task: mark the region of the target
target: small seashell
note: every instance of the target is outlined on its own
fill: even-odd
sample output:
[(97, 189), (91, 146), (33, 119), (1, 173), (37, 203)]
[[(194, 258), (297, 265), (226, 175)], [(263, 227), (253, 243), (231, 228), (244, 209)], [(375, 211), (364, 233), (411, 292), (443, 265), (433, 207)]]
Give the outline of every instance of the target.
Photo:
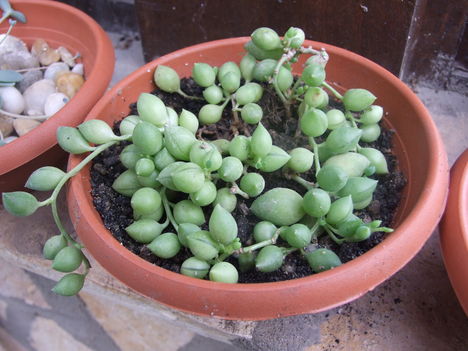
[(69, 99), (65, 94), (61, 93), (53, 93), (47, 97), (44, 107), (44, 113), (49, 116), (53, 115), (63, 107), (69, 100)]
[(35, 120), (31, 119), (26, 119), (20, 118), (22, 119), (15, 119), (13, 123), (16, 133), (20, 136), (21, 136), (29, 132), (41, 124), (41, 123)]
[(82, 76), (76, 73), (70, 72), (62, 72), (56, 76), (56, 80), (57, 90), (65, 94), (70, 98), (72, 98), (84, 83), (84, 80)]
[(44, 73), (44, 79), (49, 79), (55, 81), (55, 77), (59, 72), (63, 71), (68, 72), (69, 68), (67, 64), (62, 62), (55, 62), (48, 66)]
[(71, 71), (74, 73), (80, 74), (82, 77), (84, 74), (84, 67), (82, 63), (79, 63), (77, 64), (73, 67)]
[(42, 65), (47, 66), (55, 62), (57, 62), (60, 60), (60, 56), (59, 52), (55, 49), (50, 49), (48, 50), (43, 52), (37, 57), (39, 57), (39, 61)]
[(14, 130), (13, 125), (13, 119), (9, 117), (2, 115), (0, 115), (0, 130), (1, 134), (4, 138), (10, 135), (13, 131)]
[(49, 95), (56, 92), (56, 87), (53, 81), (47, 79), (43, 79), (36, 82), (26, 89), (23, 95), (25, 102), (25, 110), (26, 114), (31, 116), (36, 115), (44, 115), (44, 105), (46, 100)]
[(36, 39), (31, 48), (31, 54), (38, 57), (39, 56), (44, 52), (48, 51), (50, 48), (47, 42), (43, 39)]
[(25, 106), (25, 102), (23, 97), (19, 90), (14, 87), (0, 87), (0, 99), (2, 102), (1, 109), (7, 112), (15, 114), (21, 114), (24, 110)]
[(24, 93), (25, 90), (34, 83), (42, 79), (43, 79), (43, 74), (41, 70), (30, 70), (32, 71), (28, 71), (23, 74), (23, 78), (18, 84), (17, 82), (17, 86), (20, 92)]
[(69, 50), (62, 46), (60, 46), (57, 50), (59, 53), (62, 61), (68, 65), (68, 66), (73, 67), (75, 66), (75, 62), (74, 57), (69, 51)]

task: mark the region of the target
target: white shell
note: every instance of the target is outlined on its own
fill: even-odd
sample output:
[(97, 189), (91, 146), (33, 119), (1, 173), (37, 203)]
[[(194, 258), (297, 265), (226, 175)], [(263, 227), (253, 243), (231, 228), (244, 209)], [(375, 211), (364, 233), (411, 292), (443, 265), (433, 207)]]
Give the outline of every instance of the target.
[(51, 116), (61, 109), (69, 100), (69, 99), (65, 94), (61, 93), (53, 93), (47, 97), (44, 107), (44, 113), (49, 116)]
[(25, 110), (26, 114), (32, 116), (43, 115), (45, 102), (48, 96), (56, 92), (56, 87), (53, 81), (47, 79), (43, 79), (36, 82), (26, 89), (23, 95), (25, 100)]
[(0, 98), (2, 102), (1, 109), (7, 112), (15, 114), (20, 114), (24, 111), (25, 107), (25, 101), (22, 95), (19, 90), (14, 87), (0, 87)]
[(79, 74), (83, 76), (84, 74), (84, 67), (82, 63), (79, 63), (77, 64), (73, 67), (71, 71), (74, 73), (75, 73)]
[(20, 136), (21, 136), (29, 132), (41, 124), (41, 123), (35, 120), (29, 119), (24, 119), (20, 118), (22, 119), (15, 119), (13, 123), (16, 133)]
[(55, 80), (55, 77), (59, 72), (64, 71), (69, 71), (69, 68), (67, 64), (63, 62), (56, 62), (54, 63), (53, 63), (45, 70), (44, 75), (44, 79), (49, 79), (53, 81)]

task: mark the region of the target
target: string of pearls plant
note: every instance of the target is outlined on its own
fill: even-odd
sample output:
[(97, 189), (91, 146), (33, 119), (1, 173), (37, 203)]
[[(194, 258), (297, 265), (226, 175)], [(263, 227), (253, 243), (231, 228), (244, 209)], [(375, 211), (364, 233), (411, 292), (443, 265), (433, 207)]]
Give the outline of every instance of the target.
[[(325, 81), (328, 56), (325, 51), (302, 46), (305, 36), (300, 28), (290, 28), (281, 39), (273, 29), (259, 28), (252, 33), (251, 40), (244, 46), (247, 52), (239, 64), (227, 62), (219, 67), (213, 67), (206, 63), (193, 64), (192, 78), (203, 90), (204, 105), (196, 115), (186, 110), (178, 114), (154, 94), (142, 93), (137, 100), (138, 115), (131, 115), (121, 120), (119, 136), (102, 120), (88, 120), (76, 128), (62, 127), (57, 130), (58, 144), (71, 154), (89, 153), (80, 164), (66, 173), (54, 167), (41, 167), (31, 175), (26, 185), (29, 189), (53, 192), (47, 200), (40, 202), (29, 192), (3, 193), (3, 204), (8, 211), (19, 216), (29, 216), (39, 207), (50, 205), (60, 233), (47, 240), (43, 257), (52, 260), (52, 268), (66, 274), (53, 289), (57, 294), (74, 295), (81, 289), (90, 264), (82, 252), (82, 246), (71, 238), (64, 228), (57, 213), (56, 198), (64, 184), (102, 151), (123, 140), (132, 142), (120, 153), (120, 160), (127, 169), (113, 183), (113, 190), (131, 198), (134, 220), (125, 230), (135, 241), (146, 245), (156, 256), (166, 259), (174, 257), (184, 247), (193, 255), (181, 264), (180, 273), (191, 277), (235, 284), (238, 280), (238, 269), (243, 272), (254, 269), (264, 272), (272, 272), (282, 267), (285, 256), (298, 251), (316, 273), (341, 265), (337, 254), (316, 244), (319, 235), (327, 235), (338, 244), (366, 240), (374, 232), (392, 232), (391, 228), (381, 227), (381, 220), (365, 222), (354, 214), (353, 210), (364, 209), (371, 201), (378, 182), (371, 175), (388, 173), (386, 159), (378, 149), (360, 146), (359, 141), (368, 142), (376, 140), (380, 134), (379, 122), (383, 115), (383, 108), (373, 104), (377, 97), (365, 89), (349, 89), (342, 95)], [(299, 119), (297, 134), (307, 135), (308, 144), (287, 151), (273, 144), (271, 135), (261, 122), (264, 112), (258, 103), (263, 93), (262, 81), (272, 85), (290, 115), (297, 106)], [(259, 219), (252, 232), (254, 245), (245, 246), (240, 242), (236, 220), (231, 213), (236, 208), (237, 196), (254, 199), (249, 210)], [(229, 103), (232, 113), (233, 137), (230, 141), (223, 139), (208, 142), (200, 138), (199, 127), (219, 122)], [(194, 99), (182, 91), (178, 73), (170, 67), (159, 65), (154, 72), (154, 80), (159, 89)], [(275, 172), (304, 186), (307, 192), (302, 196), (292, 189), (279, 187), (264, 192), (265, 184), (264, 173)], [(291, 68), (301, 55), (310, 55), (296, 81)], [(167, 194), (168, 190), (185, 194), (184, 200), (172, 204)], [(328, 91), (339, 101), (341, 108), (330, 108)], [(252, 136), (239, 134), (246, 124), (254, 125)], [(213, 207), (207, 225), (203, 209), (206, 205)], [(238, 268), (225, 260), (231, 255), (238, 259)], [(306, 179), (300, 175), (307, 173), (316, 175)], [(170, 223), (175, 232), (165, 232)], [(322, 136), (322, 144), (315, 140)]]

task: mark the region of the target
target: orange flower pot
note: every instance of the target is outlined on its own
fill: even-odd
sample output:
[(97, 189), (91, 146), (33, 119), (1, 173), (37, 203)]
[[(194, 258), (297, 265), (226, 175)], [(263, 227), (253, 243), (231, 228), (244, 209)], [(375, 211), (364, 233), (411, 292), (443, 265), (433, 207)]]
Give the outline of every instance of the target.
[[(13, 8), (24, 13), (27, 19), (27, 24), (17, 23), (13, 29), (12, 35), (20, 38), (30, 45), (38, 38), (44, 38), (53, 49), (62, 46), (68, 48), (71, 53), (79, 52), (82, 57), (86, 81), (76, 95), (57, 113), (32, 131), (10, 143), (0, 147), (0, 192), (21, 190), (30, 174), (37, 168), (47, 165), (55, 165), (66, 158), (66, 154), (57, 146), (56, 135), (57, 126), (75, 126), (82, 122), (88, 113), (107, 88), (112, 76), (115, 62), (113, 46), (109, 38), (100, 26), (89, 16), (77, 9), (68, 5), (53, 1), (35, 0), (19, 0), (11, 2)], [(8, 28), (8, 20), (0, 26), (0, 32), (5, 33)]]
[(468, 148), (457, 160), (451, 169), (450, 180), (450, 190), (444, 216), (440, 224), (440, 237), (444, 261), (450, 280), (460, 303), (468, 317)]
[[(429, 237), (439, 221), (444, 208), (448, 187), (448, 168), (446, 154), (437, 130), (427, 110), (411, 90), (396, 77), (378, 65), (360, 56), (343, 49), (321, 43), (307, 41), (305, 45), (311, 45), (317, 48), (324, 47), (331, 57), (327, 67), (327, 80), (338, 86), (349, 88), (367, 88), (378, 97), (378, 102), (388, 113), (386, 124), (397, 131), (394, 138), (395, 150), (401, 168), (408, 180), (394, 226), (396, 230), (382, 243), (356, 259), (331, 270), (299, 279), (272, 283), (238, 284), (227, 284), (195, 279), (160, 268), (135, 255), (121, 245), (103, 225), (100, 216), (94, 208), (90, 194), (89, 167), (84, 168), (71, 182), (68, 195), (69, 213), (79, 236), (89, 251), (103, 267), (118, 279), (142, 294), (169, 306), (192, 313), (229, 319), (259, 320), (322, 311), (356, 299), (386, 280), (405, 265), (420, 249)], [(129, 113), (129, 103), (135, 102), (141, 92), (149, 92), (155, 88), (152, 77), (155, 67), (160, 64), (171, 66), (182, 75), (189, 76), (194, 62), (206, 62), (214, 66), (230, 60), (240, 61), (243, 54), (243, 45), (249, 38), (234, 38), (196, 45), (164, 56), (142, 67), (123, 80), (103, 97), (90, 113), (86, 119), (100, 118), (111, 124)], [(71, 156), (68, 167), (75, 167), (83, 157)]]

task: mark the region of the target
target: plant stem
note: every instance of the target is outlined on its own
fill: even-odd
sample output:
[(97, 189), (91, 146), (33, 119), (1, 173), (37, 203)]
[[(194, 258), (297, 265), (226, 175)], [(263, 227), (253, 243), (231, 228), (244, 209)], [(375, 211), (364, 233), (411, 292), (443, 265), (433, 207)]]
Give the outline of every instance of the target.
[[(0, 42), (0, 46), (3, 43), (11, 32), (13, 28), (16, 23), (16, 21), (10, 21), (10, 25), (8, 30), (5, 34), (1, 41)], [(3, 22), (4, 18), (3, 17), (0, 23)], [(9, 14), (8, 15), (9, 17)]]
[(313, 137), (309, 137), (309, 142), (312, 146), (313, 147), (314, 159), (315, 171), (315, 175), (317, 175), (321, 168), (320, 164), (319, 155), (318, 146)]
[(232, 182), (232, 184), (230, 188), (230, 193), (239, 195), (246, 199), (248, 199), (251, 197), (248, 194), (241, 190), (237, 184), (238, 183)]
[(329, 84), (325, 81), (324, 82), (323, 80), (322, 85), (332, 92), (334, 96), (340, 100), (344, 99), (343, 98), (343, 95), (342, 95), (335, 89)]
[(324, 228), (327, 232), (331, 239), (337, 243), (337, 244), (341, 245), (344, 241), (344, 239), (338, 239), (333, 231), (329, 225), (325, 225)]
[(163, 188), (161, 192), (161, 196), (164, 208), (166, 213), (166, 218), (167, 216), (166, 222), (168, 219), (176, 231), (178, 231), (178, 225), (173, 216), (168, 199), (167, 199), (165, 191), (166, 191), (166, 188)]
[(180, 89), (177, 92), (177, 93), (185, 98), (193, 100), (204, 100), (203, 98), (194, 96), (191, 96), (187, 94)]
[(271, 245), (275, 244), (281, 231), (281, 227), (275, 231), (275, 232), (271, 239), (265, 240), (249, 246), (241, 248), (236, 252), (240, 253), (246, 253), (251, 252), (269, 245)]
[(308, 190), (315, 188), (315, 184), (304, 179), (298, 175), (294, 175), (290, 178), (306, 188)]

